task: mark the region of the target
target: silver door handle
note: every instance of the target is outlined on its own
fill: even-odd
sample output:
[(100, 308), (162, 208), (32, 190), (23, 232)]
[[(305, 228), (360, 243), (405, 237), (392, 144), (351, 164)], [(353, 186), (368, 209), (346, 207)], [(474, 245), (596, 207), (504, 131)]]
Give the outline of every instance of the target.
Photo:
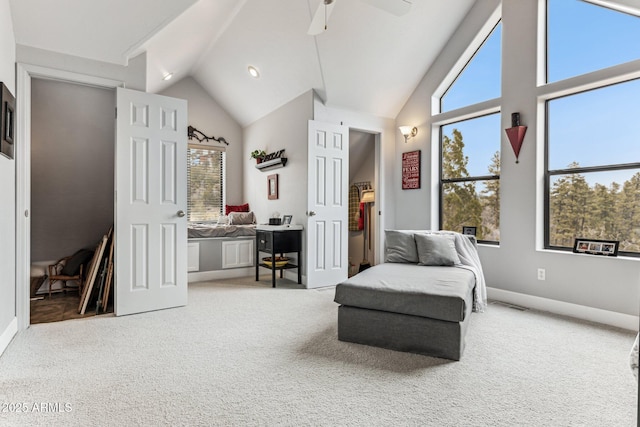
[(313, 211), (310, 211), (306, 214), (309, 216), (314, 216), (317, 214)]
[(177, 213), (178, 218), (179, 217), (183, 217), (185, 216), (185, 212), (181, 210), (180, 209)]

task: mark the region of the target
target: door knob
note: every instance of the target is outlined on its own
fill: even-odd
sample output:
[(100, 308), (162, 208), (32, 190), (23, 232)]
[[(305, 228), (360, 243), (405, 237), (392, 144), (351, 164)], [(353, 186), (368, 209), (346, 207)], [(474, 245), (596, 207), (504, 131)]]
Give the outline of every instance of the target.
[(310, 211), (306, 214), (309, 216), (314, 216), (317, 214), (313, 211)]
[(185, 212), (181, 210), (180, 209), (177, 213), (178, 218), (179, 217), (183, 217), (185, 216)]

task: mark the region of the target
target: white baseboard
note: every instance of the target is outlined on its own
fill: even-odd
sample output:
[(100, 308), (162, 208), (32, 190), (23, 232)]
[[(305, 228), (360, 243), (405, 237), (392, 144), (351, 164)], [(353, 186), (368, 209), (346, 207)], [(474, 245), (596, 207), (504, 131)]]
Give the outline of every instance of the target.
[(605, 324), (634, 331), (638, 331), (639, 325), (639, 317), (581, 305), (513, 292), (495, 288), (487, 287), (488, 298), (491, 299), (534, 309), (594, 322)]
[(255, 267), (249, 267), (245, 268), (241, 268), (222, 270), (218, 270), (198, 272), (188, 272), (188, 283), (196, 282), (214, 280), (233, 278), (241, 277), (245, 277), (255, 275)]
[(0, 357), (6, 349), (17, 332), (18, 328), (17, 317), (14, 317), (10, 323), (0, 336)]

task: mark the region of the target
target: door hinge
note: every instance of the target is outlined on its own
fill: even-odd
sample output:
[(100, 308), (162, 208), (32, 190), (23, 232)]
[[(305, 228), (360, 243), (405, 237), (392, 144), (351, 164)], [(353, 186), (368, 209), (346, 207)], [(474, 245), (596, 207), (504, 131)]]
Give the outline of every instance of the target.
[(118, 111), (116, 106), (115, 111), (115, 117), (117, 120), (117, 113)]

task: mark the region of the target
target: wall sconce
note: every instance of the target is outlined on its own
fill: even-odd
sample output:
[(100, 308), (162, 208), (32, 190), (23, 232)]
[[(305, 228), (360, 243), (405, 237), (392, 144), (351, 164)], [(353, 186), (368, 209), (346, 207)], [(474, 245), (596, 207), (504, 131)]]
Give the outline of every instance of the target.
[(520, 151), (524, 138), (528, 126), (520, 126), (520, 114), (516, 112), (511, 114), (512, 122), (512, 127), (504, 130), (506, 133), (516, 157), (516, 163), (520, 163), (518, 159)]
[(417, 127), (407, 126), (400, 126), (399, 128), (401, 132), (405, 139), (405, 143), (407, 143), (409, 139), (416, 136), (418, 131)]

